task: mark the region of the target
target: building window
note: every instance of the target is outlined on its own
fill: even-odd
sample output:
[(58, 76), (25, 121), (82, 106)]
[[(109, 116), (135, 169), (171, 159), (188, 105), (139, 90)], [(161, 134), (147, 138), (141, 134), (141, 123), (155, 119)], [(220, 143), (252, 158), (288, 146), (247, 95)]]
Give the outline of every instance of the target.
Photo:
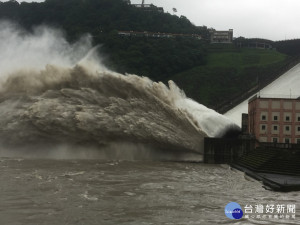
[(274, 131), (277, 131), (278, 130), (278, 126), (274, 125), (276, 126), (273, 126)]
[(300, 144), (300, 139), (297, 139), (297, 144)]
[(290, 143), (290, 139), (289, 138), (285, 138), (285, 143), (288, 144)]
[(290, 121), (290, 117), (288, 116), (286, 116), (285, 119), (286, 121)]
[(273, 119), (274, 121), (278, 121), (278, 116), (274, 116)]
[(300, 116), (298, 116), (297, 119), (298, 122), (300, 122)]
[(264, 121), (266, 120), (266, 115), (262, 115), (261, 119)]
[(260, 133), (262, 134), (266, 134), (267, 130), (267, 125), (266, 124), (262, 124), (258, 127), (260, 127)]
[(298, 126), (297, 129), (298, 132), (300, 132), (300, 126)]
[(277, 143), (278, 141), (278, 139), (277, 138), (273, 138), (273, 143)]
[(287, 125), (285, 128), (286, 131), (289, 131), (290, 129), (289, 125), (288, 127)]

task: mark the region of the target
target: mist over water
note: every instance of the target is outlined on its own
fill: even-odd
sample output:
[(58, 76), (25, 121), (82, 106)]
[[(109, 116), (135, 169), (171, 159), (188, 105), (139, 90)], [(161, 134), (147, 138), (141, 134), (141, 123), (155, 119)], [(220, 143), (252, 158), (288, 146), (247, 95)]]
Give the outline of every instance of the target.
[(186, 97), (182, 91), (170, 80), (168, 85), (154, 82), (147, 78), (134, 75), (123, 75), (110, 71), (101, 64), (101, 59), (97, 56), (98, 48), (92, 48), (91, 38), (87, 35), (74, 44), (67, 43), (62, 32), (51, 28), (41, 27), (34, 29), (33, 33), (28, 33), (17, 26), (8, 22), (0, 22), (0, 127), (1, 156), (8, 156), (13, 155), (60, 158), (68, 157), (91, 158), (123, 158), (134, 159), (138, 156), (146, 159), (153, 158), (167, 158), (171, 155), (177, 159), (183, 159), (184, 155), (203, 152), (203, 141), (206, 136), (220, 136), (230, 129), (238, 128), (228, 119)]

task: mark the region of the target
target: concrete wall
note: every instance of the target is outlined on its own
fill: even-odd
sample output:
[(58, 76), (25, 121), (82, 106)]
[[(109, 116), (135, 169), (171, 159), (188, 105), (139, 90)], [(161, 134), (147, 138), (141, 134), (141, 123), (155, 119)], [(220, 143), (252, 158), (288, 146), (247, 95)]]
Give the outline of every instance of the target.
[(229, 163), (230, 163), (236, 160), (246, 153), (250, 151), (254, 150), (255, 143), (255, 139), (251, 138), (249, 138), (245, 136), (246, 138), (233, 139), (217, 138), (205, 138), (204, 141), (204, 163), (220, 164)]

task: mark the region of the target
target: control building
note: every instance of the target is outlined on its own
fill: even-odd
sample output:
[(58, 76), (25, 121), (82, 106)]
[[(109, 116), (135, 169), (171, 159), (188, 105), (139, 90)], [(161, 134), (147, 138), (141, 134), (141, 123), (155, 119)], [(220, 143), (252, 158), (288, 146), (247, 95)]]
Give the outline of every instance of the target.
[(248, 105), (248, 118), (245, 115), (243, 120), (248, 119), (248, 130), (249, 134), (254, 135), (256, 139), (260, 142), (266, 142), (294, 144), (300, 144), (300, 98), (295, 99), (289, 98), (264, 98), (257, 96), (255, 96), (249, 100)]
[(229, 29), (228, 31), (217, 31), (214, 29), (210, 29), (210, 33), (211, 43), (232, 43), (233, 39), (233, 29)]

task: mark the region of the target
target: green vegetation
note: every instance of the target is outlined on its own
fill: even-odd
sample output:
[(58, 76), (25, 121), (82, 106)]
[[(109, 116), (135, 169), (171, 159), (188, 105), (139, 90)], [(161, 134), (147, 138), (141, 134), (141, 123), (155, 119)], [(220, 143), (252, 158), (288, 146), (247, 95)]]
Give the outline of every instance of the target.
[(204, 47), (201, 41), (192, 40), (192, 39), (179, 37), (175, 39), (171, 38), (167, 39), (139, 38), (131, 38), (125, 37), (121, 38), (116, 35), (107, 40), (107, 45), (103, 46), (102, 52), (108, 56), (105, 61), (105, 64), (117, 71), (123, 73), (132, 73), (150, 77), (152, 79), (158, 81), (167, 81), (172, 75), (200, 65), (204, 65), (206, 59)]
[(262, 66), (285, 60), (286, 56), (276, 51), (271, 50), (253, 49), (246, 48), (240, 49), (237, 52), (235, 48), (234, 47), (232, 52), (226, 52), (210, 53), (208, 56), (208, 64), (206, 65), (210, 66), (217, 67), (215, 66), (234, 67), (239, 68), (251, 66)]
[(11, 0), (7, 2), (0, 2), (0, 18), (13, 20), (18, 22), (23, 26), (29, 29), (34, 26), (42, 24), (47, 24), (64, 29), (67, 33), (69, 40), (74, 40), (79, 37), (84, 33), (90, 33), (94, 36), (105, 36), (114, 30), (141, 31), (147, 31), (173, 33), (182, 33), (199, 34), (207, 36), (208, 32), (206, 27), (196, 27), (184, 16), (179, 17), (168, 13), (162, 13), (155, 11), (144, 11), (137, 8), (126, 3), (122, 0), (47, 0), (41, 3), (31, 3), (23, 2), (19, 4), (16, 0)]
[(47, 0), (43, 3), (30, 3), (22, 2), (20, 5), (16, 0), (11, 0), (7, 2), (0, 2), (0, 18), (13, 20), (30, 30), (34, 27), (41, 24), (47, 24), (65, 30), (69, 41), (77, 40), (80, 36), (86, 33), (90, 33), (93, 37), (94, 44), (101, 45), (100, 52), (104, 59), (104, 63), (110, 68), (121, 73), (133, 73), (149, 77), (156, 81), (167, 81), (170, 76), (183, 71), (205, 63), (205, 44), (201, 41), (196, 39), (179, 37), (175, 38), (159, 38), (133, 37), (122, 37), (118, 35), (118, 31), (162, 32), (180, 34), (197, 34), (207, 38), (209, 30), (205, 27), (196, 27), (184, 16), (179, 17), (168, 13), (163, 13), (156, 11), (144, 11), (126, 3), (122, 0)]
[(184, 89), (187, 95), (204, 104), (210, 107), (215, 107), (224, 100), (233, 98), (258, 85), (260, 81), (265, 79), (265, 76), (272, 74), (277, 70), (283, 66), (287, 56), (274, 50), (250, 49), (246, 48), (238, 49), (231, 45), (231, 52), (227, 45), (223, 52), (221, 47), (218, 51), (209, 51), (207, 58), (207, 64), (203, 66), (195, 67), (191, 69), (175, 75), (172, 78), (180, 87)]
[(300, 39), (296, 39), (292, 40), (280, 41), (276, 42), (276, 46), (277, 50), (285, 54), (292, 56), (298, 56), (300, 53)]
[[(209, 44), (209, 31), (206, 26), (199, 27), (195, 26), (184, 16), (179, 16), (159, 12), (155, 10), (146, 11), (127, 4), (122, 0), (47, 0), (42, 3), (19, 3), (14, 0), (6, 2), (0, 2), (0, 19), (6, 19), (15, 21), (28, 30), (32, 30), (35, 26), (44, 24), (63, 29), (66, 33), (67, 39), (72, 42), (76, 40), (85, 33), (91, 33), (95, 45), (100, 44), (100, 52), (104, 59), (104, 63), (110, 68), (121, 73), (133, 73), (151, 78), (156, 81), (161, 81), (165, 82), (172, 79), (185, 91), (188, 96), (210, 107), (216, 108), (220, 104), (226, 100), (234, 98), (255, 87), (262, 81), (267, 80), (286, 63), (287, 55), (296, 55), (300, 50), (292, 46), (298, 46), (299, 42), (273, 42), (268, 40), (239, 38), (233, 45)], [(202, 40), (187, 37), (165, 38), (157, 38), (130, 36), (123, 37), (118, 35), (118, 31), (143, 31), (180, 34), (197, 34), (202, 36)], [(240, 47), (251, 47), (252, 42), (264, 42), (276, 47), (281, 51), (244, 48)]]

